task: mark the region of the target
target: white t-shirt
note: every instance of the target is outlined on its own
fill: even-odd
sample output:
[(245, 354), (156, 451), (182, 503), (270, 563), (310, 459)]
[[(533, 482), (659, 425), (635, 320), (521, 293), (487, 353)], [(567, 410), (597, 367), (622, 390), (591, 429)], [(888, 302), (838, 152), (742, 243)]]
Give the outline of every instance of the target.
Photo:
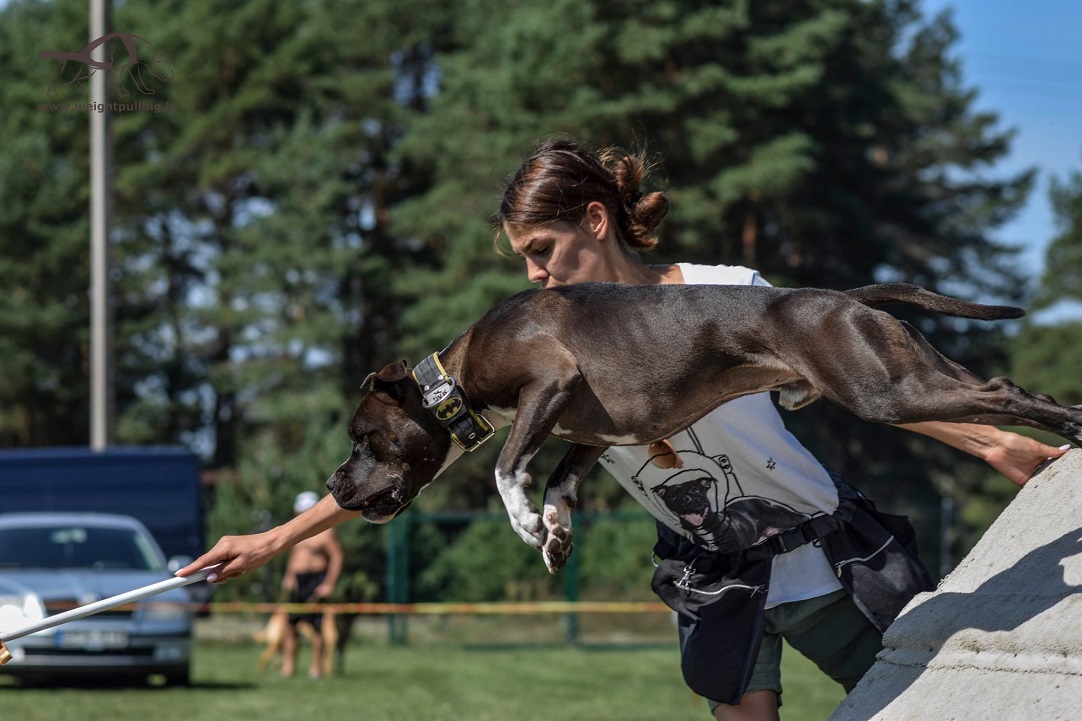
[[(738, 398), (721, 405), (686, 430), (668, 439), (683, 461), (680, 468), (665, 469), (652, 464), (647, 446), (613, 446), (602, 456), (601, 463), (652, 515), (675, 531), (704, 547), (726, 553), (746, 548), (764, 538), (794, 526), (814, 516), (832, 513), (839, 503), (836, 488), (823, 466), (787, 431), (768, 393), (760, 393)], [(766, 607), (820, 596), (842, 587), (819, 545), (809, 544), (774, 558)], [(769, 285), (757, 272), (745, 267), (679, 264), (686, 284)]]

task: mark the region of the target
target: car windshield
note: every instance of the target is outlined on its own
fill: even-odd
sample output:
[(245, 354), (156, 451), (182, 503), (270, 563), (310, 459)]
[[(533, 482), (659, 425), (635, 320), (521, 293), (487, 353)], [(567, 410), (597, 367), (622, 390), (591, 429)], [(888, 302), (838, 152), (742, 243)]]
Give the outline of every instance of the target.
[(146, 570), (161, 571), (161, 563), (144, 536), (130, 528), (112, 528), (78, 525), (0, 528), (0, 568), (15, 569), (60, 569), (81, 568), (98, 570), (115, 569)]

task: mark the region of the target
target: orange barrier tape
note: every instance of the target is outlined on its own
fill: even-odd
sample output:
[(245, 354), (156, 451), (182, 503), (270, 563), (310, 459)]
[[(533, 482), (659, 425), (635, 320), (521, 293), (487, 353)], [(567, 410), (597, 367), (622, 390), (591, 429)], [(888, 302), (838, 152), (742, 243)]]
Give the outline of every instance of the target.
[(491, 603), (327, 603), (323, 604), (301, 603), (210, 602), (200, 607), (215, 613), (271, 613), (284, 610), (289, 613), (339, 613), (365, 615), (514, 615), (559, 613), (648, 613), (671, 612), (668, 606), (659, 602), (560, 602), (555, 601), (526, 603), (509, 602)]

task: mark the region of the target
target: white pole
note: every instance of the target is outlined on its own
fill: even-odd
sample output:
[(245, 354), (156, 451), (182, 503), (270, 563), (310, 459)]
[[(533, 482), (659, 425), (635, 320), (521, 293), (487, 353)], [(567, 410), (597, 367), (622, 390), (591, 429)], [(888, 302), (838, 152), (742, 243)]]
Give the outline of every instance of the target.
[[(90, 447), (99, 452), (113, 441), (114, 412), (112, 365), (112, 324), (109, 232), (111, 225), (111, 192), (110, 113), (108, 109), (108, 72), (99, 68), (91, 76), (90, 148), (91, 220), (91, 346), (90, 362), (91, 388)], [(110, 0), (90, 0), (90, 41), (100, 38), (110, 31)], [(107, 61), (105, 44), (100, 44), (91, 55), (97, 62)]]
[(219, 564), (201, 570), (187, 577), (175, 577), (95, 602), (51, 616), (11, 632), (4, 634), (0, 641), (7, 642), (72, 621), (84, 618), (123, 604), (132, 602), (170, 590), (183, 587), (206, 579), (209, 574), (221, 568)]

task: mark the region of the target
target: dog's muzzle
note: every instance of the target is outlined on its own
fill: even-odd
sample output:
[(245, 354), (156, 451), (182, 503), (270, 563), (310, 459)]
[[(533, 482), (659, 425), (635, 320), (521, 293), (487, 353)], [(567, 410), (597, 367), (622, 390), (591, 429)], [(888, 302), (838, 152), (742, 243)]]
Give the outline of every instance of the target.
[(407, 498), (401, 486), (393, 486), (381, 490), (361, 499), (356, 495), (346, 499), (340, 499), (336, 493), (335, 497), (337, 504), (346, 510), (359, 511), (367, 521), (379, 524), (388, 522), (411, 505), (413, 498)]

